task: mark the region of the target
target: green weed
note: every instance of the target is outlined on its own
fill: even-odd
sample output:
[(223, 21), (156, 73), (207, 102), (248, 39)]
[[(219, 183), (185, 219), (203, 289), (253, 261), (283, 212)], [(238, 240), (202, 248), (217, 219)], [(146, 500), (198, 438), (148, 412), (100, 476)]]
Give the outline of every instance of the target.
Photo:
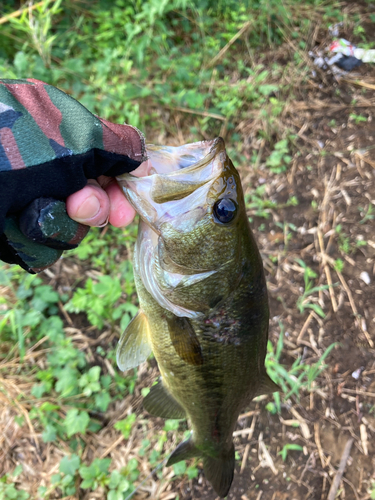
[(133, 425), (136, 420), (136, 416), (135, 414), (131, 414), (126, 417), (126, 418), (122, 420), (117, 422), (114, 426), (115, 429), (121, 431), (126, 440), (127, 439), (128, 439), (130, 435)]
[[(85, 283), (84, 288), (78, 288), (71, 299), (65, 306), (66, 311), (76, 313), (85, 312), (90, 323), (97, 328), (102, 329), (105, 323), (113, 327), (115, 323), (120, 319), (120, 330), (124, 330), (132, 318), (137, 313), (138, 307), (129, 302), (122, 302), (119, 300), (123, 294), (123, 290), (120, 279), (112, 276), (99, 276), (98, 281), (94, 282), (90, 277)], [(133, 283), (133, 276), (130, 282)], [(131, 289), (132, 293), (135, 290)]]
[(292, 159), (289, 153), (289, 142), (287, 139), (283, 139), (276, 143), (273, 150), (271, 154), (266, 161), (266, 165), (275, 173), (281, 173), (287, 170), (287, 166), (288, 166)]
[(289, 451), (294, 450), (299, 451), (303, 451), (303, 447), (299, 445), (291, 443), (283, 446), (282, 450), (279, 451), (278, 454), (281, 455), (283, 461), (285, 462)]
[(352, 113), (349, 115), (349, 119), (353, 120), (355, 123), (357, 125), (362, 122), (367, 122), (367, 117), (364, 116), (359, 114)]
[[(282, 400), (286, 401), (293, 395), (299, 401), (302, 391), (312, 391), (312, 384), (317, 378), (327, 367), (324, 361), (337, 344), (335, 343), (331, 344), (317, 362), (310, 365), (302, 363), (299, 357), (288, 370), (279, 362), (283, 351), (284, 333), (282, 325), (280, 325), (280, 334), (275, 350), (270, 341), (268, 343), (267, 350), (267, 354), (265, 362), (266, 369), (271, 378), (279, 385), (283, 394)], [(281, 398), (280, 393), (274, 393), (274, 402), (268, 408), (271, 413), (281, 412)]]
[[(266, 192), (267, 186), (263, 184), (258, 186), (253, 190), (245, 195), (245, 201), (247, 209), (255, 216), (260, 217), (267, 219), (271, 216), (273, 210), (281, 209), (286, 207), (293, 206), (298, 206), (298, 199), (294, 196), (288, 199), (286, 203), (278, 203), (275, 201), (267, 199)], [(295, 227), (292, 223), (288, 225), (292, 230), (294, 226)]]
[[(293, 224), (289, 222), (275, 222), (275, 226), (279, 227), (282, 230), (283, 234), (284, 247), (284, 251), (286, 251), (288, 247), (288, 242), (292, 239), (293, 235), (292, 231), (293, 232), (297, 232), (297, 227)], [(295, 202), (295, 197), (290, 198), (290, 204), (294, 204)], [(297, 203), (298, 205), (298, 200)]]
[(14, 29), (25, 33), (29, 40), (30, 44), (39, 54), (45, 66), (49, 67), (51, 63), (51, 58), (52, 48), (58, 34), (52, 34), (51, 31), (53, 18), (59, 14), (62, 10), (61, 8), (62, 0), (55, 0), (54, 2), (46, 1), (37, 6), (33, 9), (24, 9), (22, 15), (18, 18), (16, 17), (9, 20)]
[(321, 317), (324, 318), (325, 314), (320, 305), (312, 301), (312, 295), (319, 291), (328, 289), (330, 287), (327, 285), (313, 286), (313, 279), (317, 278), (317, 274), (310, 268), (300, 259), (296, 259), (296, 260), (304, 270), (304, 291), (302, 295), (298, 297), (296, 305), (300, 313), (304, 313), (306, 309), (311, 309)]
[(12, 474), (6, 474), (0, 478), (0, 500), (27, 500), (31, 497), (25, 490), (18, 489), (14, 481), (17, 477), (22, 471), (22, 465), (18, 465), (14, 470)]
[(342, 259), (336, 259), (334, 265), (335, 270), (339, 272), (342, 272), (344, 268), (344, 263)]
[(369, 204), (366, 211), (363, 207), (358, 207), (362, 217), (364, 217), (360, 220), (359, 224), (363, 224), (370, 220), (374, 220), (375, 216), (373, 213), (373, 205), (374, 204), (370, 203)]
[[(355, 241), (352, 241), (350, 237), (345, 232), (341, 224), (339, 224), (335, 227), (335, 231), (337, 235), (339, 249), (342, 253), (347, 255), (355, 253), (357, 249), (363, 246), (367, 246), (367, 241), (362, 238), (358, 236)], [(372, 207), (370, 210), (370, 205), (367, 213), (364, 217), (360, 223), (364, 223), (368, 220), (372, 219), (373, 215), (372, 214)]]
[(43, 498), (48, 498), (53, 491), (57, 489), (61, 492), (62, 497), (75, 495), (76, 491), (76, 473), (80, 465), (80, 459), (78, 455), (73, 454), (70, 457), (66, 456), (61, 459), (59, 467), (59, 473), (51, 476), (51, 485), (49, 488), (42, 486), (38, 488), (38, 494)]
[[(246, 64), (247, 53), (252, 57), (259, 44), (278, 45), (284, 40), (285, 33), (281, 25), (308, 30), (304, 16), (296, 17), (293, 3), (272, 0), (266, 3), (250, 0), (243, 2), (214, 2), (210, 0), (135, 1), (131, 4), (125, 0), (103, 1), (93, 4), (86, 10), (71, 0), (66, 2), (46, 0), (32, 11), (25, 9), (22, 15), (3, 26), (1, 36), (12, 47), (0, 53), (0, 69), (4, 78), (31, 77), (45, 80), (70, 92), (92, 111), (104, 117), (128, 122), (143, 129), (158, 128), (163, 110), (185, 108), (197, 112), (197, 131), (213, 135), (218, 125), (215, 114), (227, 120), (227, 129), (232, 132), (237, 122), (252, 109), (259, 109), (267, 129), (266, 133), (269, 138), (278, 127), (276, 119), (282, 112), (284, 104), (279, 83), (284, 68), (275, 65), (271, 68)], [(288, 162), (288, 150), (281, 141), (277, 146), (269, 164), (271, 168), (283, 168)], [(226, 45), (250, 19), (252, 25), (221, 57), (214, 59)], [(231, 81), (227, 67), (238, 72), (237, 82)]]
[[(60, 305), (67, 301), (68, 295), (61, 296), (48, 285), (44, 285), (40, 277), (27, 275), (14, 267), (7, 269), (2, 268), (0, 274), (1, 283), (7, 286), (8, 294), (1, 297), (0, 323), (1, 355), (5, 360), (19, 352), (21, 359), (36, 342), (42, 342), (45, 347), (49, 347), (43, 367), (33, 371), (31, 379), (34, 383), (30, 393), (35, 402), (29, 413), (30, 420), (41, 429), (43, 442), (53, 442), (60, 439), (67, 440), (74, 439), (89, 431), (97, 431), (101, 426), (97, 421), (89, 416), (89, 411), (104, 412), (113, 399), (123, 398), (125, 394), (133, 391), (135, 380), (134, 376), (124, 377), (117, 373), (113, 376), (103, 373), (99, 366), (90, 366), (87, 362), (84, 352), (78, 349), (65, 330), (63, 321), (58, 314)], [(115, 288), (106, 304), (110, 310), (119, 295)], [(122, 308), (120, 303), (120, 311), (131, 311), (123, 314), (134, 314), (136, 306)], [(99, 285), (105, 286), (104, 293), (108, 293), (106, 286), (108, 280), (99, 284), (98, 294), (103, 293)], [(114, 358), (114, 349), (102, 353), (106, 356)], [(22, 370), (26, 375), (30, 370), (26, 361)], [(120, 322), (120, 314), (112, 322)], [(115, 280), (115, 286), (119, 286)]]
[(347, 235), (343, 230), (341, 224), (339, 224), (335, 227), (335, 231), (338, 236), (338, 243), (340, 251), (345, 254), (349, 254), (351, 250), (350, 242), (350, 238)]

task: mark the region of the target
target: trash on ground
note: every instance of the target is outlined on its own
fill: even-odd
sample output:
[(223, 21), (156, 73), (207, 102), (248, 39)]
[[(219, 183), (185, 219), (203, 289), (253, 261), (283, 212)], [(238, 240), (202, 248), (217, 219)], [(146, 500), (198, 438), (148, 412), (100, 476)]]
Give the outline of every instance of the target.
[(371, 280), (369, 274), (367, 272), (363, 271), (360, 275), (360, 279), (366, 283), (368, 286), (371, 282)]
[(352, 377), (356, 380), (358, 380), (360, 377), (363, 370), (362, 366), (361, 368), (360, 368), (356, 370), (352, 373)]
[(330, 45), (329, 49), (331, 52), (340, 53), (346, 56), (350, 57), (354, 57), (364, 63), (375, 63), (375, 49), (369, 50), (357, 47), (347, 40), (341, 39), (335, 41)]
[[(313, 59), (314, 65), (337, 76), (342, 76), (364, 63), (375, 63), (375, 50), (370, 50), (359, 48), (346, 39), (341, 38), (332, 42), (326, 51), (319, 50), (311, 51), (309, 52), (309, 56)], [(330, 34), (337, 33), (339, 25), (330, 26)]]
[(338, 22), (340, 23), (337, 23), (328, 27), (329, 33), (332, 38), (338, 38), (340, 33), (340, 29), (343, 28), (344, 24), (343, 22)]

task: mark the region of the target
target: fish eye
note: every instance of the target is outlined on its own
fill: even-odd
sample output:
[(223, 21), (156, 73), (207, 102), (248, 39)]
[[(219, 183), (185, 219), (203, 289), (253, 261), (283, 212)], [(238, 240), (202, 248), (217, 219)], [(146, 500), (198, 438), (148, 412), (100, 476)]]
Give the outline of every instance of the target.
[(237, 211), (237, 205), (232, 199), (228, 198), (224, 198), (218, 200), (214, 205), (213, 210), (216, 220), (222, 223), (228, 223), (232, 221), (236, 215)]

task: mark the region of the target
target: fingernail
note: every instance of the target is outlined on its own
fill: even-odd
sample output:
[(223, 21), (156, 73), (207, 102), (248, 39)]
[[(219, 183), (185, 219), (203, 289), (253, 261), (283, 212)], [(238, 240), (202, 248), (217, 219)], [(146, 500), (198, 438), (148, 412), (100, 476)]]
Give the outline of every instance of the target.
[(109, 221), (109, 215), (104, 222), (100, 224), (96, 224), (95, 227), (97, 227), (101, 228), (107, 225)]
[(80, 222), (88, 221), (96, 216), (100, 210), (101, 207), (99, 199), (95, 195), (91, 195), (81, 204), (76, 213), (75, 220), (78, 220)]

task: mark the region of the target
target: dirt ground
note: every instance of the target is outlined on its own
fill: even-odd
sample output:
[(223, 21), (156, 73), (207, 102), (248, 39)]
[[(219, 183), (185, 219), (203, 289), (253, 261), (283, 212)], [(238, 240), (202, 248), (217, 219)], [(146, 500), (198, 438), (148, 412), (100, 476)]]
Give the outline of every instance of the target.
[[(364, 65), (339, 80), (320, 71), (303, 86), (299, 100), (292, 103), (281, 118), (297, 133), (297, 150), (290, 169), (285, 175), (272, 175), (262, 166), (255, 172), (242, 167), (244, 190), (266, 184), (265, 199), (278, 202), (278, 207), (269, 209), (269, 219), (257, 217), (252, 210), (253, 228), (264, 260), (269, 290), (271, 314), (270, 339), (276, 345), (282, 323), (285, 329), (284, 354), (282, 361), (289, 366), (300, 356), (306, 363), (313, 362), (334, 342), (338, 343), (328, 359), (329, 369), (318, 379), (316, 390), (290, 405), (283, 405), (282, 417), (271, 415), (265, 408), (264, 402), (252, 403), (238, 423), (235, 443), (240, 455), (232, 488), (228, 498), (238, 500), (317, 500), (326, 499), (343, 456), (344, 473), (333, 498), (352, 500), (375, 498), (375, 454), (375, 300), (375, 221), (372, 213), (375, 201), (375, 67)], [(325, 312), (324, 320), (312, 310), (298, 311), (295, 306), (304, 289), (303, 269), (295, 260), (302, 259), (320, 278), (313, 285), (332, 285), (315, 294), (313, 299)], [(219, 500), (202, 479), (197, 483), (180, 485), (181, 498)], [(263, 145), (251, 138), (251, 122), (242, 124), (242, 130), (249, 129), (248, 156)], [(284, 463), (279, 452), (288, 443), (300, 444), (304, 451), (290, 451)], [(293, 195), (298, 199), (298, 206), (285, 206)], [(337, 259), (344, 261), (341, 273), (334, 264)], [(345, 454), (344, 449), (351, 444), (350, 455)]]
[[(299, 98), (289, 104), (280, 120), (296, 134), (296, 150), (291, 165), (285, 174), (274, 174), (261, 163), (256, 170), (243, 165), (239, 169), (242, 176), (245, 195), (251, 196), (257, 186), (267, 186), (262, 198), (276, 203), (275, 207), (265, 208), (262, 217), (256, 215), (257, 208), (249, 211), (266, 270), (271, 310), (270, 339), (276, 345), (282, 323), (285, 333), (282, 363), (289, 367), (300, 356), (306, 364), (315, 363), (332, 343), (338, 343), (327, 359), (328, 369), (317, 379), (314, 392), (301, 394), (300, 400), (292, 399), (282, 406), (282, 416), (273, 415), (264, 408), (269, 399), (251, 403), (240, 417), (235, 434), (235, 445), (239, 455), (234, 480), (228, 498), (232, 500), (322, 500), (327, 498), (341, 460), (344, 455), (344, 472), (333, 497), (348, 500), (371, 499), (372, 483), (375, 491), (375, 300), (375, 218), (373, 214), (375, 201), (375, 67), (365, 65), (340, 79), (318, 70), (301, 88)], [(161, 487), (155, 474), (146, 490), (155, 491), (155, 497), (165, 500), (179, 498), (189, 500), (219, 500), (201, 474), (197, 480), (175, 480)], [(326, 315), (323, 319), (312, 308), (299, 312), (296, 305), (304, 290), (304, 271), (297, 259), (301, 260), (317, 274), (314, 285), (323, 287), (306, 301), (320, 306)], [(242, 133), (248, 132), (248, 140), (241, 152), (250, 159), (256, 149), (264, 159), (267, 155), (262, 142), (255, 138), (253, 119), (238, 126)], [(285, 463), (279, 453), (285, 444), (299, 444), (304, 451), (289, 451)], [(150, 419), (149, 424), (154, 430), (163, 425), (159, 419)], [(153, 375), (141, 375), (140, 388), (147, 384)], [(151, 498), (141, 487), (135, 498)], [(292, 196), (298, 200), (298, 205), (291, 207), (288, 203)], [(173, 477), (166, 467), (162, 477)], [(343, 262), (341, 270), (336, 267), (338, 258)], [(351, 444), (349, 456), (343, 452)]]

